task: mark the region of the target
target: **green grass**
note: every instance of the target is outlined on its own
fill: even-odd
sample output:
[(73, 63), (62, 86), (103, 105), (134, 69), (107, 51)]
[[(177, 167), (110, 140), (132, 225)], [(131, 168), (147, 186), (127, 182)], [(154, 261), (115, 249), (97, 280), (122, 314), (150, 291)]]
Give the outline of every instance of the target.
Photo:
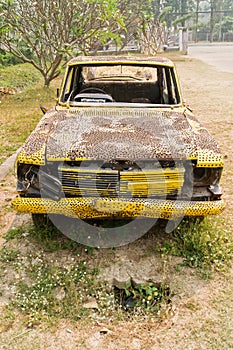
[(226, 228), (226, 225), (217, 218), (206, 218), (200, 223), (196, 223), (191, 220), (183, 220), (177, 228), (173, 232), (170, 239), (164, 242), (164, 246), (157, 247), (158, 250), (167, 255), (175, 255), (183, 258), (183, 264), (193, 267), (198, 268), (203, 272), (210, 272), (213, 270), (222, 270), (228, 266), (232, 260), (233, 256), (233, 239), (232, 234), (229, 229)]
[[(77, 249), (78, 244), (67, 239), (51, 229), (44, 232), (35, 232), (35, 228), (29, 225), (24, 225), (10, 230), (5, 236), (8, 245), (0, 249), (0, 261), (2, 274), (1, 279), (4, 280), (5, 271), (14, 271), (11, 280), (7, 282), (16, 289), (15, 295), (11, 301), (10, 305), (19, 310), (27, 318), (29, 326), (38, 321), (52, 317), (66, 318), (72, 320), (76, 320), (88, 315), (91, 311), (84, 307), (84, 303), (92, 297), (98, 300), (101, 295), (100, 308), (103, 300), (107, 298), (107, 293), (96, 278), (99, 270), (94, 267), (87, 267), (86, 261), (83, 259), (89, 255), (84, 253), (81, 257)], [(71, 258), (65, 263), (58, 262), (48, 255), (54, 252), (59, 254), (59, 250), (67, 250), (67, 254)], [(26, 246), (30, 246), (30, 249), (25, 256), (24, 251), (20, 251), (14, 247), (26, 242), (28, 242)], [(13, 278), (16, 274), (17, 278)]]
[(24, 90), (26, 86), (30, 86), (37, 83), (37, 82), (41, 80), (41, 75), (39, 71), (35, 69), (32, 65), (23, 63), (21, 64), (13, 65), (6, 67), (0, 67), (0, 86), (2, 86), (12, 88), (18, 90)]
[[(60, 250), (64, 250), (68, 249), (74, 254), (79, 254), (80, 250), (80, 245), (74, 241), (69, 239), (65, 236), (54, 226), (51, 224), (46, 227), (40, 228), (36, 227), (32, 225), (22, 225), (18, 227), (11, 229), (4, 235), (4, 239), (8, 242), (15, 239), (18, 240), (25, 239), (25, 237), (30, 237), (30, 240), (33, 244), (38, 245), (46, 252), (55, 252)], [(86, 249), (87, 253), (91, 251), (91, 249)]]
[(44, 83), (42, 78), (38, 71), (32, 66), (28, 64), (20, 64), (18, 65), (0, 68), (1, 86), (14, 88), (16, 91), (16, 95), (7, 95), (1, 96), (0, 130), (0, 164), (5, 160), (21, 146), (34, 128), (43, 115), (40, 109), (40, 105), (43, 105), (49, 108), (55, 107), (56, 88), (60, 86), (60, 80), (53, 81), (50, 88), (45, 88), (43, 85)]
[(3, 247), (0, 251), (0, 262), (5, 263), (9, 263), (14, 261), (18, 258), (19, 254), (19, 251), (13, 248), (11, 248)]

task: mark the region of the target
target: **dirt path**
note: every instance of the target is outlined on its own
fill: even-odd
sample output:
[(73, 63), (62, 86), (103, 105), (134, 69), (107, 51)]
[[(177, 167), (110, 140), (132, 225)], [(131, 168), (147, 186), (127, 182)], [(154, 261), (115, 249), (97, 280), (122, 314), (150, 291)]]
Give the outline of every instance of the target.
[[(5, 331), (0, 338), (3, 344), (0, 349), (23, 350), (47, 349), (52, 350), (90, 349), (129, 350), (167, 350), (171, 349), (180, 350), (188, 349), (193, 350), (230, 350), (233, 343), (233, 302), (232, 298), (233, 282), (233, 269), (226, 273), (218, 273), (212, 280), (204, 281), (194, 270), (186, 268), (177, 271), (173, 261), (163, 262), (163, 271), (169, 279), (171, 287), (177, 294), (173, 302), (173, 308), (172, 315), (160, 323), (151, 321), (137, 322), (137, 320), (112, 322), (112, 320), (107, 318), (94, 322), (81, 322), (71, 323), (65, 320), (61, 321), (49, 330), (47, 323), (28, 330), (19, 319), (13, 326)], [(205, 64), (185, 57), (176, 63), (182, 83), (184, 96), (190, 105), (194, 107), (194, 112), (220, 143), (225, 159), (225, 167), (222, 180), (226, 208), (221, 217), (224, 221), (227, 229), (233, 232), (232, 205), (233, 201), (232, 172), (233, 105), (233, 74), (220, 72)], [(141, 277), (148, 273), (162, 279), (160, 262), (154, 255), (154, 247), (159, 238), (152, 235), (127, 246), (111, 251), (98, 252), (94, 257), (95, 263), (107, 274), (111, 270), (116, 272), (123, 271), (138, 273)], [(1, 206), (8, 205), (8, 198), (13, 197), (12, 186), (13, 178), (9, 176), (9, 180), (2, 185)], [(10, 220), (7, 221), (3, 210), (0, 219), (2, 231), (9, 227)], [(13, 216), (8, 209), (9, 217)]]

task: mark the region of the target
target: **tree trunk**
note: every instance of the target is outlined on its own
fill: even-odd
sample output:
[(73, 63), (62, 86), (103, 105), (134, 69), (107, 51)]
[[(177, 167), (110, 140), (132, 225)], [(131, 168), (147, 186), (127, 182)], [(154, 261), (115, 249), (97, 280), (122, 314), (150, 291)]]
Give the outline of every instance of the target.
[(50, 85), (51, 80), (50, 77), (44, 76), (44, 87), (48, 88)]
[[(181, 0), (181, 15), (182, 17), (186, 15), (187, 9), (187, 0)], [(184, 19), (181, 23), (182, 27), (185, 27), (185, 21)]]
[(195, 41), (197, 44), (198, 40), (198, 29), (199, 13), (199, 8), (200, 0), (196, 0), (196, 11), (195, 26)]
[(213, 42), (214, 30), (215, 23), (214, 22), (214, 10), (215, 0), (211, 0), (210, 3), (210, 30), (209, 42), (211, 43)]
[(223, 8), (223, 4), (221, 1), (219, 4), (219, 10), (221, 11), (219, 17), (219, 30), (218, 37), (218, 41), (222, 41), (222, 28), (223, 14), (222, 12)]

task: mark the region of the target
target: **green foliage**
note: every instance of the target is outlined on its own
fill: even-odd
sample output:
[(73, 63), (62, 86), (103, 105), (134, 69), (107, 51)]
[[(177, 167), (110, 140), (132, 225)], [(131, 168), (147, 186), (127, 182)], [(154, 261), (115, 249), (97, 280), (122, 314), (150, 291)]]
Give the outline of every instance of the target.
[(7, 263), (12, 262), (16, 260), (19, 254), (19, 251), (14, 249), (3, 247), (0, 251), (0, 261), (4, 263)]
[(174, 20), (172, 24), (175, 26), (177, 26), (179, 24), (185, 23), (185, 21), (186, 21), (193, 17), (193, 14), (188, 14), (181, 17), (179, 17), (175, 20)]
[(14, 228), (10, 229), (4, 236), (5, 240), (8, 241), (15, 239), (20, 239), (24, 237), (25, 237), (25, 228), (22, 224), (21, 226)]
[(169, 307), (168, 305), (170, 301), (170, 291), (169, 287), (162, 283), (156, 284), (151, 281), (147, 281), (147, 282), (140, 284), (135, 285), (133, 282), (128, 283), (125, 288), (121, 289), (115, 288), (116, 299), (119, 305), (126, 311), (132, 311), (136, 315), (161, 315), (161, 308), (164, 307), (168, 309)]
[(228, 264), (233, 257), (233, 241), (232, 234), (227, 230), (217, 220), (216, 222), (206, 218), (202, 223), (197, 224), (195, 221), (185, 220), (173, 231), (172, 236), (163, 246), (158, 249), (164, 254), (169, 254), (179, 256), (184, 259), (184, 264), (193, 267), (221, 270)]
[(172, 11), (172, 6), (168, 6), (164, 8), (161, 12), (158, 17), (159, 21), (161, 21), (161, 22), (165, 20), (166, 20), (167, 15)]
[(4, 51), (0, 50), (0, 66), (4, 66), (5, 68), (5, 66), (14, 65), (22, 62), (21, 61), (21, 60), (13, 55), (9, 53), (6, 52), (6, 54)]
[(222, 22), (217, 24), (215, 27), (215, 31), (218, 33), (220, 29), (223, 33), (233, 33), (233, 17), (227, 16), (222, 20)]

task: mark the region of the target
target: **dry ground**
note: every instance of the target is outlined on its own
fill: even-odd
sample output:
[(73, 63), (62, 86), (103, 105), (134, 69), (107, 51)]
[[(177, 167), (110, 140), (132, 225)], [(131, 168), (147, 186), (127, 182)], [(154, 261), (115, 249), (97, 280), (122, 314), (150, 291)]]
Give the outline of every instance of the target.
[[(223, 273), (215, 273), (211, 280), (205, 280), (198, 275), (195, 270), (188, 268), (176, 269), (177, 262), (160, 260), (154, 254), (154, 247), (158, 240), (158, 233), (154, 232), (126, 247), (118, 248), (113, 252), (108, 250), (99, 251), (90, 258), (90, 263), (94, 263), (102, 268), (102, 274), (107, 276), (109, 272), (137, 274), (139, 278), (146, 274), (160, 280), (166, 278), (175, 294), (172, 311), (170, 315), (160, 322), (154, 321), (131, 319), (122, 321), (108, 319), (71, 322), (63, 320), (56, 324), (42, 323), (32, 329), (25, 326), (23, 316), (19, 314), (17, 318), (8, 326), (0, 325), (0, 349), (22, 350), (47, 349), (53, 350), (57, 349), (61, 350), (78, 349), (141, 350), (174, 349), (178, 350), (223, 349), (230, 350), (233, 346), (233, 302), (232, 298), (233, 282), (233, 269)], [(222, 181), (226, 203), (226, 209), (221, 217), (225, 224), (227, 230), (233, 231), (232, 206), (233, 191), (232, 186), (232, 157), (233, 117), (233, 74), (219, 72), (205, 64), (195, 60), (184, 57), (176, 62), (183, 88), (183, 93), (190, 106), (194, 106), (194, 112), (220, 143), (225, 159), (225, 168)], [(13, 195), (13, 178), (11, 174), (1, 187), (1, 231), (5, 232), (11, 226), (13, 215), (9, 208), (9, 200)], [(55, 252), (53, 258), (59, 258), (59, 252)], [(0, 308), (4, 303), (4, 299), (0, 297)], [(14, 226), (20, 218), (14, 219)]]

